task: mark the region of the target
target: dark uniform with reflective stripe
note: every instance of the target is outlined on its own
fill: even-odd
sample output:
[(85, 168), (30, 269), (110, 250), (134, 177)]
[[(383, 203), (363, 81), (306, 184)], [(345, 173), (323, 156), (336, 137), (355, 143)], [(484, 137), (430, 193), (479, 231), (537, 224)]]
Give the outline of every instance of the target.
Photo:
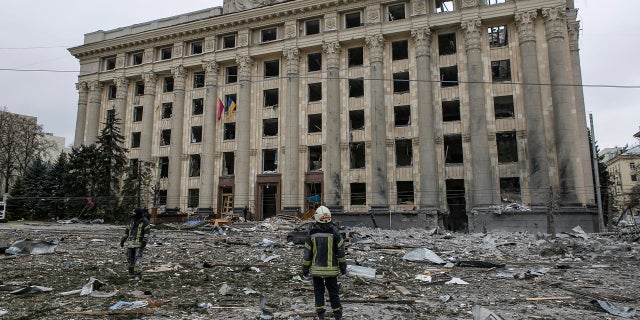
[(141, 261), (143, 249), (146, 247), (150, 232), (150, 228), (149, 221), (144, 216), (144, 215), (141, 209), (139, 213), (137, 208), (136, 212), (126, 229), (125, 235), (121, 240), (121, 246), (127, 246), (126, 255), (128, 266), (128, 277), (140, 279), (141, 275)]
[(341, 319), (342, 315), (342, 311), (337, 280), (338, 275), (346, 272), (346, 262), (344, 246), (344, 241), (337, 228), (333, 223), (314, 223), (305, 242), (303, 261), (303, 273), (313, 276), (315, 300), (316, 311), (320, 319), (324, 319), (325, 310), (324, 303), (324, 295), (325, 287), (328, 291), (331, 305), (335, 319)]

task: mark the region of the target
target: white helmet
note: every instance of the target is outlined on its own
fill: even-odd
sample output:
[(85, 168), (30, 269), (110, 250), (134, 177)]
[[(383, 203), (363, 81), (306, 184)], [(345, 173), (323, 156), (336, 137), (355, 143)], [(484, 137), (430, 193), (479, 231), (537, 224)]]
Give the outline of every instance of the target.
[(314, 215), (314, 219), (319, 223), (327, 223), (331, 222), (331, 215), (330, 211), (327, 207), (323, 206), (321, 206), (316, 209), (316, 213)]

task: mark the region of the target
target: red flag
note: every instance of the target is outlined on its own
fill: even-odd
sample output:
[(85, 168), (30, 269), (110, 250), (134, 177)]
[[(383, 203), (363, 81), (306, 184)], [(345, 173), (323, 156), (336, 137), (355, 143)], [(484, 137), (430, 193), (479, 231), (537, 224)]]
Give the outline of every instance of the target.
[(91, 198), (87, 198), (87, 205), (89, 206), (93, 206), (95, 205)]
[(224, 106), (221, 100), (219, 99), (218, 98), (218, 102), (217, 119), (219, 120), (221, 119), (222, 113), (224, 109)]

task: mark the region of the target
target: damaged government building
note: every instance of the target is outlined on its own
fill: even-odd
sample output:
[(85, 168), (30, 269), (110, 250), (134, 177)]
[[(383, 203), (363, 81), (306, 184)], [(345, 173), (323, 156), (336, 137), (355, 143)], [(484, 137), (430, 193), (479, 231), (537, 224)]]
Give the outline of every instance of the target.
[(75, 146), (92, 144), (109, 117), (120, 119), (131, 165), (150, 164), (157, 186), (158, 205), (178, 212), (241, 213), (245, 207), (258, 221), (281, 213), (301, 215), (316, 204), (326, 204), (343, 224), (372, 224), (393, 228), (442, 226), (454, 230), (524, 229), (546, 231), (550, 222), (558, 232), (580, 225), (587, 231), (598, 230), (580, 67), (577, 12), (572, 0), (225, 0), (221, 6), (111, 30), (87, 33), (83, 44), (69, 49), (82, 66), (77, 85), (79, 93)]

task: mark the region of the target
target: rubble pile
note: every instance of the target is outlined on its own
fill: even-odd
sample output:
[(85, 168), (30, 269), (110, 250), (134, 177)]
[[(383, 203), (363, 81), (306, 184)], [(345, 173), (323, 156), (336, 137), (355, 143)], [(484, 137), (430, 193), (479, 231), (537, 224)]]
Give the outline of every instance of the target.
[[(143, 281), (131, 281), (127, 278), (124, 252), (117, 243), (125, 227), (100, 224), (0, 224), (0, 246), (6, 254), (0, 256), (0, 319), (88, 319), (116, 315), (120, 318), (173, 319), (314, 319), (313, 284), (301, 276), (302, 245), (287, 242), (287, 235), (299, 221), (284, 216), (262, 222), (235, 222), (228, 225), (193, 223), (185, 227), (156, 225), (143, 256)], [(554, 235), (519, 232), (465, 234), (422, 229), (386, 230), (357, 227), (346, 230), (348, 275), (340, 278), (345, 319), (581, 319), (585, 320), (631, 318), (640, 305), (640, 290), (635, 279), (640, 262), (640, 243), (624, 241), (614, 232), (607, 234), (587, 234), (577, 227), (571, 232)], [(46, 246), (47, 250), (12, 253), (5, 249), (21, 242), (23, 249)]]

